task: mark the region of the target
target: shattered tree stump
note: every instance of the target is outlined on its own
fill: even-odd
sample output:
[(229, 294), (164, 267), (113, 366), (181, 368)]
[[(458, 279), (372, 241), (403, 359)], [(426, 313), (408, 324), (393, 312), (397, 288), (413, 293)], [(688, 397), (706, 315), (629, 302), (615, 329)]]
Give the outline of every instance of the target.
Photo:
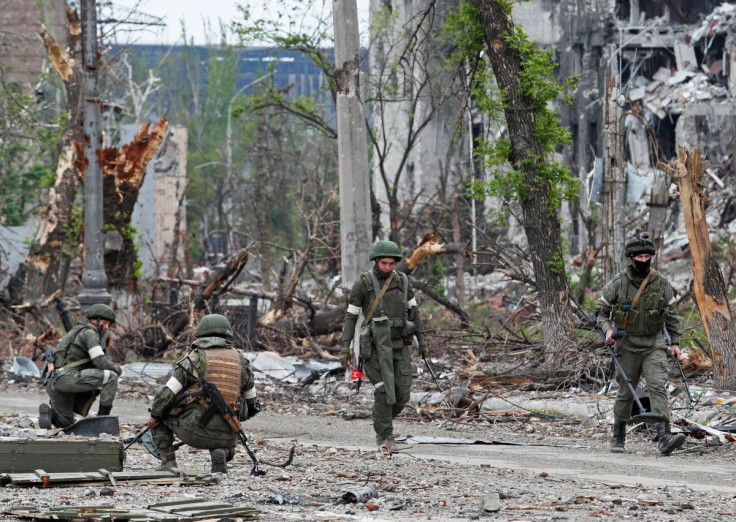
[(684, 218), (691, 251), (693, 278), (693, 293), (709, 342), (713, 364), (714, 383), (717, 390), (736, 390), (736, 332), (730, 312), (726, 289), (720, 268), (713, 256), (705, 213), (705, 206), (708, 200), (705, 191), (705, 185), (702, 181), (704, 169), (699, 148), (689, 149), (680, 146), (675, 167), (675, 177), (679, 186)]

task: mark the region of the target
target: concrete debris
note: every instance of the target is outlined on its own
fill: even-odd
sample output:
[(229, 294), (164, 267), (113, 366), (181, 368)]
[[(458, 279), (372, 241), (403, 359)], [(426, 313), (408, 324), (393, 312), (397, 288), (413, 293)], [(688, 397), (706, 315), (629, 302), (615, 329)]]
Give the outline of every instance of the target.
[(39, 369), (32, 360), (26, 357), (18, 356), (14, 356), (11, 371), (14, 374), (21, 377), (40, 378), (41, 376)]
[(480, 504), (480, 508), (481, 512), (497, 512), (501, 510), (501, 498), (499, 492), (492, 492), (481, 498)]
[(149, 505), (146, 509), (134, 508), (125, 508), (108, 504), (91, 506), (85, 505), (73, 506), (75, 505), (56, 506), (44, 509), (34, 505), (17, 505), (7, 508), (4, 513), (30, 519), (67, 520), (83, 520), (92, 522), (114, 520), (160, 521), (203, 520), (232, 520), (236, 517), (241, 520), (257, 520), (260, 513), (257, 509), (248, 507), (239, 507), (223, 502), (215, 502), (205, 499), (194, 498)]

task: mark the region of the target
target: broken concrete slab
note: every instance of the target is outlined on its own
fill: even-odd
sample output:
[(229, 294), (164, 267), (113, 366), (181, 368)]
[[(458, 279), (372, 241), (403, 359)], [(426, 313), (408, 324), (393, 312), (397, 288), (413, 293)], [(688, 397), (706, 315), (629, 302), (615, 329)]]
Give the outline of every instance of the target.
[(240, 507), (222, 502), (215, 502), (205, 499), (196, 498), (149, 505), (146, 509), (132, 507), (128, 508), (110, 504), (75, 506), (54, 506), (47, 508), (43, 508), (33, 505), (16, 505), (8, 507), (3, 513), (25, 518), (41, 520), (75, 520), (96, 521), (119, 520), (159, 521), (202, 520), (208, 519), (230, 520), (236, 517), (240, 520), (256, 520), (261, 512), (256, 509), (249, 507)]
[(483, 496), (480, 501), (480, 511), (488, 513), (489, 512), (497, 512), (501, 510), (501, 500), (499, 492), (492, 492)]

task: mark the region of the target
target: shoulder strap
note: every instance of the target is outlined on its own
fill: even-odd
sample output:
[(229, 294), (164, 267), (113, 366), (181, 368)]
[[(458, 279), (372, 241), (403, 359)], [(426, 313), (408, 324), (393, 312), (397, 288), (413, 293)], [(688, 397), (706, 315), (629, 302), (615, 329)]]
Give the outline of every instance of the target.
[(400, 276), (403, 281), (403, 298), (404, 306), (405, 310), (407, 308), (408, 300), (408, 277), (405, 273), (401, 272), (399, 272)]
[(374, 273), (371, 270), (370, 274), (373, 279), (374, 290), (376, 293), (376, 297), (374, 301), (369, 309), (367, 316), (366, 314), (365, 322), (370, 321), (379, 303), (386, 291), (396, 272), (392, 272), (378, 293), (378, 289), (379, 283)]
[(629, 310), (627, 310), (625, 314), (622, 322), (621, 329), (625, 329), (628, 319), (630, 310), (635, 306), (648, 282), (652, 273), (651, 269), (647, 274), (647, 275), (642, 282), (638, 290), (632, 300)]

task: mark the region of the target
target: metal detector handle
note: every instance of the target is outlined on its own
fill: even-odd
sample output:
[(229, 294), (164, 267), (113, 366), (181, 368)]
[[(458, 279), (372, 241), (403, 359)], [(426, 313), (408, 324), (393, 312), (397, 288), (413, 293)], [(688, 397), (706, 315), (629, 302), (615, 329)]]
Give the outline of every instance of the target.
[(128, 449), (132, 445), (140, 440), (150, 428), (147, 425), (143, 430), (136, 435), (124, 448), (123, 451), (129, 450)]
[(686, 380), (682, 366), (679, 360), (679, 358), (675, 357), (676, 364), (679, 370), (682, 380), (684, 386), (688, 397), (690, 407), (694, 403), (688, 386)]
[(634, 400), (639, 408), (639, 412), (645, 412), (647, 411), (643, 406), (632, 384), (631, 380), (626, 373), (621, 364), (619, 359), (620, 355), (615, 352), (611, 346), (604, 341), (604, 344), (613, 358), (614, 363), (619, 371), (621, 376), (626, 383), (629, 389), (632, 394)]

